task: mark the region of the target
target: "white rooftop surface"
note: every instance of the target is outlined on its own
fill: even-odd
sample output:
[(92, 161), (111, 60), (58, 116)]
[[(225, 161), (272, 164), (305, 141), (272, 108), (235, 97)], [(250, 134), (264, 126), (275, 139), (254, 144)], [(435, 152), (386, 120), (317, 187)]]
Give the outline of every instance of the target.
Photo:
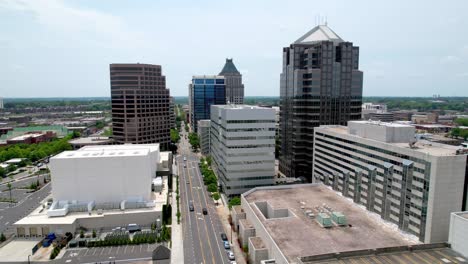
[(32, 134), (27, 134), (19, 136), (9, 139), (10, 140), (22, 140), (32, 137), (38, 137), (44, 135), (40, 133), (30, 133)]
[(65, 151), (53, 157), (53, 159), (59, 159), (82, 158), (112, 157), (118, 156), (121, 157), (140, 156), (144, 156), (151, 152), (159, 150), (159, 144), (143, 144), (139, 145), (129, 144), (125, 144), (123, 145), (109, 145), (89, 146), (85, 146), (75, 151)]
[(69, 141), (69, 143), (74, 144), (88, 144), (97, 143), (106, 142), (110, 140), (109, 137), (105, 137), (99, 136), (101, 137), (85, 137), (74, 139)]
[(31, 253), (31, 249), (39, 242), (40, 242), (42, 238), (30, 238), (28, 239), (15, 239), (7, 244), (0, 248), (0, 262), (4, 263), (21, 262), (25, 262)]
[(364, 124), (368, 124), (377, 126), (394, 127), (407, 127), (409, 128), (414, 126), (412, 126), (407, 124), (401, 123), (386, 122), (374, 121), (360, 120), (362, 121), (351, 121), (354, 123)]
[[(123, 211), (119, 209), (113, 210), (103, 210), (102, 214), (99, 215), (95, 209), (90, 216), (87, 212), (71, 212), (64, 216), (54, 217), (48, 217), (47, 212), (44, 208), (41, 213), (42, 204), (31, 213), (25, 217), (14, 223), (14, 225), (36, 225), (59, 224), (73, 224), (77, 219), (90, 218), (96, 218), (103, 217), (106, 215), (117, 215), (127, 213), (143, 213), (151, 211), (162, 211), (162, 206), (166, 203), (167, 191), (168, 193), (167, 184), (167, 180), (163, 181), (164, 187), (161, 194), (152, 192), (151, 194), (152, 198), (155, 202), (155, 207), (147, 208), (131, 209), (127, 209)], [(50, 196), (43, 201), (44, 204)]]
[[(415, 144), (416, 148), (412, 148), (411, 150), (437, 156), (449, 156), (456, 155), (456, 151), (461, 148), (460, 147), (444, 144), (437, 143), (424, 140), (418, 140)], [(326, 126), (326, 130), (341, 134), (347, 135), (352, 137), (363, 138), (356, 135), (349, 134), (347, 126)], [(379, 142), (385, 144), (396, 146), (403, 148), (410, 149), (409, 144), (407, 143), (387, 143), (365, 138), (367, 140)], [(390, 123), (393, 125), (402, 125), (400, 124)], [(367, 122), (366, 120), (361, 122)], [(401, 126), (407, 126), (406, 124)]]
[(244, 110), (261, 109), (272, 109), (272, 108), (256, 106), (257, 105), (252, 105), (234, 104), (228, 104), (226, 105), (215, 105), (218, 107), (222, 109), (237, 110)]

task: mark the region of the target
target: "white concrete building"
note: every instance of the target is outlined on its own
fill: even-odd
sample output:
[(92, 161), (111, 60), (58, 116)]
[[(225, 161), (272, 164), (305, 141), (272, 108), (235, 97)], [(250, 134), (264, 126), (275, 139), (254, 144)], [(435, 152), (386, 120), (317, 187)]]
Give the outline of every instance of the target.
[(198, 134), (200, 146), (201, 154), (206, 155), (210, 155), (210, 130), (211, 124), (210, 120), (199, 120), (198, 123)]
[[(158, 144), (141, 144), (139, 145), (121, 145), (87, 146), (75, 151), (65, 151), (51, 158), (49, 164), (52, 179), (52, 204), (47, 208), (44, 200), (41, 206), (25, 217), (14, 224), (17, 236), (43, 236), (50, 232), (61, 234), (68, 232), (73, 232), (80, 227), (91, 229), (97, 229), (128, 225), (134, 223), (147, 227), (161, 218), (162, 206), (167, 202), (167, 177), (155, 177), (159, 167), (165, 170), (170, 164), (170, 153), (160, 153)], [(151, 192), (154, 185), (155, 192)]]
[(322, 126), (315, 129), (314, 136), (314, 157), (313, 178), (314, 182), (321, 182), (342, 193), (346, 197), (350, 197), (357, 203), (366, 206), (367, 210), (377, 213), (384, 219), (394, 223), (402, 230), (417, 236), (423, 243), (445, 242), (448, 238), (450, 213), (460, 211), (466, 204), (466, 195), (464, 191), (467, 175), (467, 155), (457, 147), (424, 141), (415, 141), (413, 126), (399, 124), (362, 121), (350, 121), (347, 126)]
[(450, 243), (452, 249), (461, 254), (468, 259), (468, 211), (460, 212), (452, 213), (450, 217), (450, 229), (448, 243)]
[(211, 129), (210, 133), (211, 149), (211, 154), (222, 189), (227, 196), (239, 195), (244, 192), (254, 187), (272, 185), (274, 180), (275, 172), (275, 110), (270, 108), (264, 108), (255, 106), (241, 105), (213, 105), (211, 108)]
[(159, 144), (149, 144), (147, 145), (122, 145), (100, 146), (87, 146), (75, 151), (65, 151), (50, 159), (49, 167), (53, 178), (52, 185), (52, 195), (54, 202), (49, 212), (49, 216), (59, 216), (67, 214), (67, 208), (73, 204), (80, 205), (86, 204), (89, 209), (98, 204), (115, 204), (115, 208), (124, 206), (124, 202), (135, 202), (144, 203), (150, 201), (152, 180), (156, 175), (157, 165), (159, 161)]

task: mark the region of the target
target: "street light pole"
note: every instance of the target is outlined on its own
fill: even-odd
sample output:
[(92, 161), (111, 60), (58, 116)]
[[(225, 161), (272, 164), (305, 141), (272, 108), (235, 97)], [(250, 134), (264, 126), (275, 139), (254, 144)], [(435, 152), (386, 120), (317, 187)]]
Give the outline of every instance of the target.
[(30, 256), (32, 255), (28, 255), (28, 264), (30, 263)]

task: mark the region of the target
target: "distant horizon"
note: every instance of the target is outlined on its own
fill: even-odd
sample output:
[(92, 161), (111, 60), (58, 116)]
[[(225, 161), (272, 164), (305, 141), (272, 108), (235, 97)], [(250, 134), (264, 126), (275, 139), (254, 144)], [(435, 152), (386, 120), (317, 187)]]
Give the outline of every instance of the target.
[[(108, 96), (81, 96), (77, 97), (75, 96), (65, 97), (61, 96), (63, 97), (0, 97), (1, 98), (5, 101), (6, 100), (31, 99), (57, 99), (55, 100), (62, 99), (101, 99), (106, 98), (104, 99), (109, 99), (112, 97)], [(427, 96), (385, 96), (375, 95), (372, 95), (368, 96), (363, 96), (363, 98), (418, 98), (437, 99), (442, 98), (468, 98), (468, 96), (444, 96), (440, 95), (439, 97)], [(259, 98), (270, 98), (275, 97), (273, 98), (278, 98), (281, 96), (275, 95), (250, 95), (248, 96), (243, 97), (246, 98), (254, 97)], [(178, 98), (188, 98), (188, 96), (173, 96), (171, 97)]]

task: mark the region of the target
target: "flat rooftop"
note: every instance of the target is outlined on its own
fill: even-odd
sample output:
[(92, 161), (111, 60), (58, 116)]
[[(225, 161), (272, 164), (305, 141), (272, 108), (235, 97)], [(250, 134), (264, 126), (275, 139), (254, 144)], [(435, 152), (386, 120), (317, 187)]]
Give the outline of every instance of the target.
[(144, 156), (151, 152), (159, 150), (159, 144), (143, 144), (139, 145), (127, 144), (122, 145), (106, 145), (86, 146), (74, 151), (65, 151), (53, 157), (52, 159), (59, 159), (82, 158), (87, 158), (110, 157), (121, 157), (140, 156)]
[(268, 109), (275, 110), (269, 107), (264, 107), (253, 105), (235, 104), (227, 104), (225, 105), (215, 105), (218, 107), (222, 109), (237, 110), (244, 110), (261, 109)]
[[(294, 261), (299, 257), (346, 251), (410, 245), (419, 243), (416, 237), (401, 232), (396, 225), (383, 221), (377, 214), (367, 212), (363, 206), (354, 204), (352, 200), (344, 197), (322, 184), (302, 184), (289, 186), (256, 188), (244, 194), (244, 196), (260, 221), (288, 260)], [(334, 226), (330, 228), (325, 228), (318, 224), (316, 220), (310, 218), (303, 213), (309, 209), (316, 215), (315, 207), (322, 207), (326, 205), (334, 211), (343, 213), (346, 217), (348, 225), (344, 226)], [(268, 202), (273, 209), (289, 209), (288, 217), (273, 218), (267, 219), (257, 206), (257, 202)]]
[(398, 123), (389, 122), (373, 121), (362, 120), (360, 121), (351, 121), (351, 122), (360, 124), (364, 124), (377, 126), (394, 127), (413, 127), (410, 125)]
[(419, 140), (415, 143), (414, 148), (410, 148), (408, 143), (388, 143), (367, 138), (365, 138), (355, 135), (349, 134), (347, 126), (330, 125), (332, 126), (323, 126), (319, 127), (328, 131), (352, 137), (362, 138), (368, 140), (378, 142), (384, 144), (396, 146), (402, 148), (411, 149), (415, 151), (436, 156), (448, 156), (457, 155), (456, 151), (460, 149), (460, 147), (456, 146), (438, 143), (433, 142), (425, 140)]
[(331, 258), (318, 261), (303, 261), (304, 264), (363, 264), (378, 263), (382, 264), (405, 263), (424, 263), (428, 264), (437, 263), (468, 263), (467, 259), (453, 250), (447, 247), (443, 247), (439, 248), (427, 249), (408, 251), (400, 251), (382, 254), (362, 256), (349, 257), (337, 259), (335, 258)]
[(79, 145), (84, 144), (100, 144), (109, 142), (112, 140), (108, 137), (84, 137), (75, 139), (69, 141), (70, 144), (75, 144)]

